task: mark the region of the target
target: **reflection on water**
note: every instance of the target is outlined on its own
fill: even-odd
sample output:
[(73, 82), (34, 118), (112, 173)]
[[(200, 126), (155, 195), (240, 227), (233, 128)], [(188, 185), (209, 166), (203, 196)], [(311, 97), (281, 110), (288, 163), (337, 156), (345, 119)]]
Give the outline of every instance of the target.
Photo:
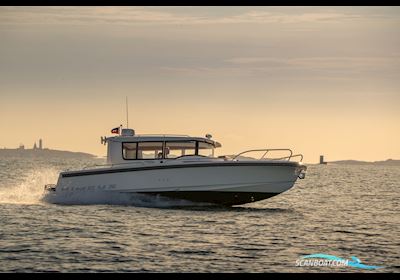
[(375, 271), (400, 272), (399, 263), (400, 230), (399, 221), (400, 206), (398, 194), (400, 167), (313, 165), (309, 166), (306, 179), (298, 181), (294, 188), (285, 193), (264, 201), (232, 207), (201, 205), (183, 201), (175, 201), (136, 195), (98, 196), (58, 201), (43, 196), (43, 184), (56, 182), (60, 170), (79, 168), (99, 161), (90, 162), (79, 160), (32, 160), (2, 159), (0, 173), (0, 244), (0, 271), (45, 271), (82, 272), (86, 271), (107, 272), (115, 271), (122, 272), (297, 272), (368, 272), (356, 268), (308, 267), (295, 267), (295, 261), (302, 255), (321, 253), (349, 259), (354, 255), (366, 264), (386, 267)]

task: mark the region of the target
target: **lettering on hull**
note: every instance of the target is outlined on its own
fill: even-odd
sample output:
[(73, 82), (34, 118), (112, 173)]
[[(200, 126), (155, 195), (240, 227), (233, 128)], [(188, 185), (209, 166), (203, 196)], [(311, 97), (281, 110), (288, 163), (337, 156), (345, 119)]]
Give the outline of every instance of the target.
[(99, 191), (112, 190), (116, 188), (116, 184), (111, 184), (107, 185), (99, 185), (81, 186), (65, 186), (60, 188), (61, 191)]

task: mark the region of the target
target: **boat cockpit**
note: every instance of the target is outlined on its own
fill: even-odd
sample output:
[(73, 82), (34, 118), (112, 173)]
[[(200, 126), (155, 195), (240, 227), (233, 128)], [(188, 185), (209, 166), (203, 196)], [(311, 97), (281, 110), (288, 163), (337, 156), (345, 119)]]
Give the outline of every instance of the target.
[(211, 135), (206, 135), (206, 138), (198, 137), (192, 137), (185, 135), (154, 135), (150, 134), (144, 135), (135, 135), (133, 129), (123, 129), (121, 135), (102, 139), (102, 143), (108, 143), (107, 158), (107, 163), (110, 164), (133, 163), (134, 161), (155, 160), (187, 159), (200, 158), (214, 158), (214, 152), (215, 148), (221, 147), (221, 143), (211, 140)]

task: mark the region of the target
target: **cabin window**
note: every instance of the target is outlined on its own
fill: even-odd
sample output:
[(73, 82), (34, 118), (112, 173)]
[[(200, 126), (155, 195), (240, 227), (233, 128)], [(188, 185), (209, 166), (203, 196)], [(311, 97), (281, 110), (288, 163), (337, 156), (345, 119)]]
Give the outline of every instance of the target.
[(214, 146), (211, 144), (204, 142), (199, 142), (198, 145), (198, 155), (206, 156), (209, 157), (213, 157), (214, 155)]
[(195, 155), (196, 153), (196, 141), (179, 141), (181, 142), (176, 141), (166, 142), (165, 149), (165, 158), (170, 159), (178, 158), (179, 157), (191, 155)]
[(163, 158), (162, 151), (163, 146), (163, 142), (139, 142), (138, 145), (137, 150), (138, 148), (137, 155), (137, 159), (161, 159)]
[(136, 159), (136, 157), (137, 143), (123, 143), (123, 158), (129, 160)]

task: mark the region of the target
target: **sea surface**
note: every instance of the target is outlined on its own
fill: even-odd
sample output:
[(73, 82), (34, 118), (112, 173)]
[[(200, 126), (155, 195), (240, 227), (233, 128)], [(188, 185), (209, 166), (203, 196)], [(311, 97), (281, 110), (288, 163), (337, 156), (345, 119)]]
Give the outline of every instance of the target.
[[(46, 200), (43, 193), (43, 184), (56, 183), (59, 172), (68, 169), (79, 169), (87, 165), (99, 163), (103, 160), (79, 160), (0, 158), (0, 272), (400, 272), (400, 166), (326, 165), (308, 165), (307, 178), (298, 181), (291, 190), (267, 200), (235, 207), (213, 207), (188, 203), (181, 201), (164, 201), (139, 197), (102, 197), (98, 199), (82, 199), (68, 204)], [(316, 253), (333, 255), (346, 259), (356, 256), (364, 264), (384, 267), (374, 270), (367, 270), (350, 267), (296, 267), (296, 261), (302, 256)]]

